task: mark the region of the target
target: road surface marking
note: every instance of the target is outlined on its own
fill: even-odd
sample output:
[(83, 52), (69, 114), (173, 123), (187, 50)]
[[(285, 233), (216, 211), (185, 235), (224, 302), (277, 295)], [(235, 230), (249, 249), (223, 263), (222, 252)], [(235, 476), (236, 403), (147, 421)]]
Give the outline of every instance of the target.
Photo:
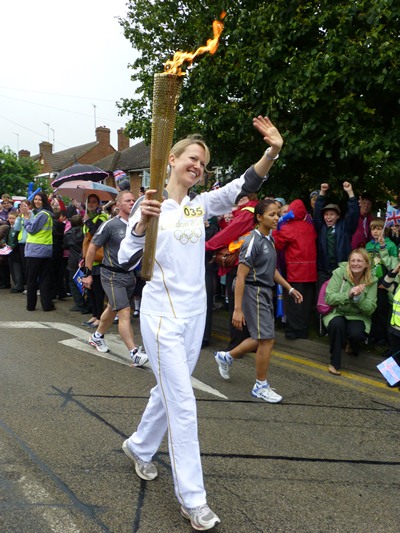
[[(24, 328), (33, 329), (44, 329), (49, 328), (58, 330), (68, 334), (75, 338), (59, 341), (59, 343), (73, 348), (123, 365), (130, 366), (130, 359), (125, 346), (120, 336), (116, 334), (111, 334), (107, 335), (107, 343), (111, 349), (111, 353), (101, 353), (88, 344), (90, 333), (76, 326), (60, 322), (25, 322), (1, 321), (0, 328), (9, 329), (20, 329)], [(223, 399), (229, 399), (220, 392), (197, 379), (192, 376), (191, 381), (194, 388)], [(143, 370), (152, 371), (149, 363), (143, 365)]]

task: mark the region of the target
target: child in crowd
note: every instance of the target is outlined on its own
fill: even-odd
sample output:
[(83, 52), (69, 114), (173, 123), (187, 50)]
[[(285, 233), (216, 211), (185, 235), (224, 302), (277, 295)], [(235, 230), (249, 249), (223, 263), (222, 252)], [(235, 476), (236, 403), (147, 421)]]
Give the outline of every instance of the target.
[(371, 261), (372, 273), (378, 280), (377, 303), (377, 307), (372, 317), (372, 322), (370, 336), (370, 343), (376, 346), (384, 346), (387, 342), (387, 331), (390, 312), (390, 304), (387, 290), (382, 287), (382, 281), (387, 272), (397, 264), (397, 247), (389, 238), (384, 236), (384, 219), (380, 218), (373, 218), (370, 224), (370, 228), (372, 239), (365, 246)]

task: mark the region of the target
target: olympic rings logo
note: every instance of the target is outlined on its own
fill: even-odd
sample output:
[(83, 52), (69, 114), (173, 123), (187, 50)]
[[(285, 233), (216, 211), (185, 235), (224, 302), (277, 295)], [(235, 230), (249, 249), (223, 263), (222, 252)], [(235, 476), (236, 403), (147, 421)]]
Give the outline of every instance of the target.
[(194, 244), (197, 243), (202, 235), (202, 232), (200, 228), (196, 228), (193, 230), (189, 229), (181, 230), (176, 230), (174, 233), (174, 237), (181, 242), (181, 244), (185, 245), (189, 243), (189, 242)]

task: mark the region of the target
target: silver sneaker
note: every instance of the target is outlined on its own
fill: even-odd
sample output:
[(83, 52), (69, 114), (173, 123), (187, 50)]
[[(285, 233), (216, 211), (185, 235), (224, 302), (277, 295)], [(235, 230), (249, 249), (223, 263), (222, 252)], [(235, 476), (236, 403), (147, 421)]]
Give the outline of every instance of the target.
[(134, 462), (135, 466), (135, 470), (137, 474), (141, 479), (146, 480), (154, 480), (158, 474), (156, 466), (153, 462), (146, 462), (141, 459), (134, 453), (130, 450), (128, 443), (128, 439), (123, 442), (122, 447), (123, 452)]
[(136, 348), (130, 351), (130, 356), (132, 361), (131, 366), (136, 367), (142, 367), (148, 360), (148, 358), (141, 345), (139, 348)]
[(255, 384), (251, 392), (252, 396), (263, 400), (269, 403), (278, 403), (282, 401), (283, 397), (275, 392), (270, 386), (269, 384), (259, 387)]
[(209, 508), (207, 504), (206, 504), (193, 508), (186, 508), (181, 505), (181, 513), (184, 518), (190, 520), (192, 528), (196, 530), (201, 531), (212, 529), (215, 526), (220, 523), (219, 517)]
[(90, 344), (94, 347), (100, 352), (105, 353), (109, 351), (108, 345), (106, 343), (104, 339), (105, 338), (97, 338), (92, 334), (89, 340), (89, 344)]
[(222, 378), (226, 380), (230, 379), (230, 373), (229, 375), (231, 364), (232, 366), (232, 359), (228, 360), (227, 359), (226, 354), (227, 352), (222, 351), (218, 351), (213, 355), (215, 355), (215, 359), (218, 365), (219, 372)]

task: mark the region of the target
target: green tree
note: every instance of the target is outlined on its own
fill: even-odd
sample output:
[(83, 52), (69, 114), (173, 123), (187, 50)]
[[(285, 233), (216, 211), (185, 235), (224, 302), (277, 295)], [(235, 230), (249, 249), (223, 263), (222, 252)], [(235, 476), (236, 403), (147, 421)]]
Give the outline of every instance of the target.
[(7, 193), (11, 195), (17, 195), (26, 196), (29, 182), (34, 180), (35, 175), (38, 173), (38, 164), (28, 157), (19, 158), (9, 147), (5, 147), (0, 150), (0, 194)]
[(343, 180), (350, 180), (358, 193), (366, 189), (384, 200), (390, 191), (397, 193), (400, 164), (398, 156), (400, 140), (399, 84), (400, 40), (400, 3), (394, 0), (358, 0), (354, 2), (330, 0), (261, 2), (257, 0), (222, 2), (211, 0), (171, 0), (167, 1), (130, 0), (126, 18), (120, 21), (126, 36), (141, 56), (133, 62), (132, 80), (137, 83), (135, 99), (122, 99), (119, 103), (121, 113), (131, 117), (126, 130), (133, 137), (143, 137), (150, 143), (150, 128), (153, 74), (163, 70), (163, 63), (178, 50), (193, 51), (211, 37), (211, 23), (226, 6), (225, 26), (217, 54), (199, 56), (185, 78), (176, 122), (176, 138), (196, 131), (204, 135), (213, 153), (212, 165), (231, 166), (239, 172), (260, 155), (262, 144), (251, 124), (252, 116), (267, 113), (280, 129), (285, 139), (284, 150), (268, 184), (268, 191), (293, 197), (304, 195), (326, 181), (341, 195)]

